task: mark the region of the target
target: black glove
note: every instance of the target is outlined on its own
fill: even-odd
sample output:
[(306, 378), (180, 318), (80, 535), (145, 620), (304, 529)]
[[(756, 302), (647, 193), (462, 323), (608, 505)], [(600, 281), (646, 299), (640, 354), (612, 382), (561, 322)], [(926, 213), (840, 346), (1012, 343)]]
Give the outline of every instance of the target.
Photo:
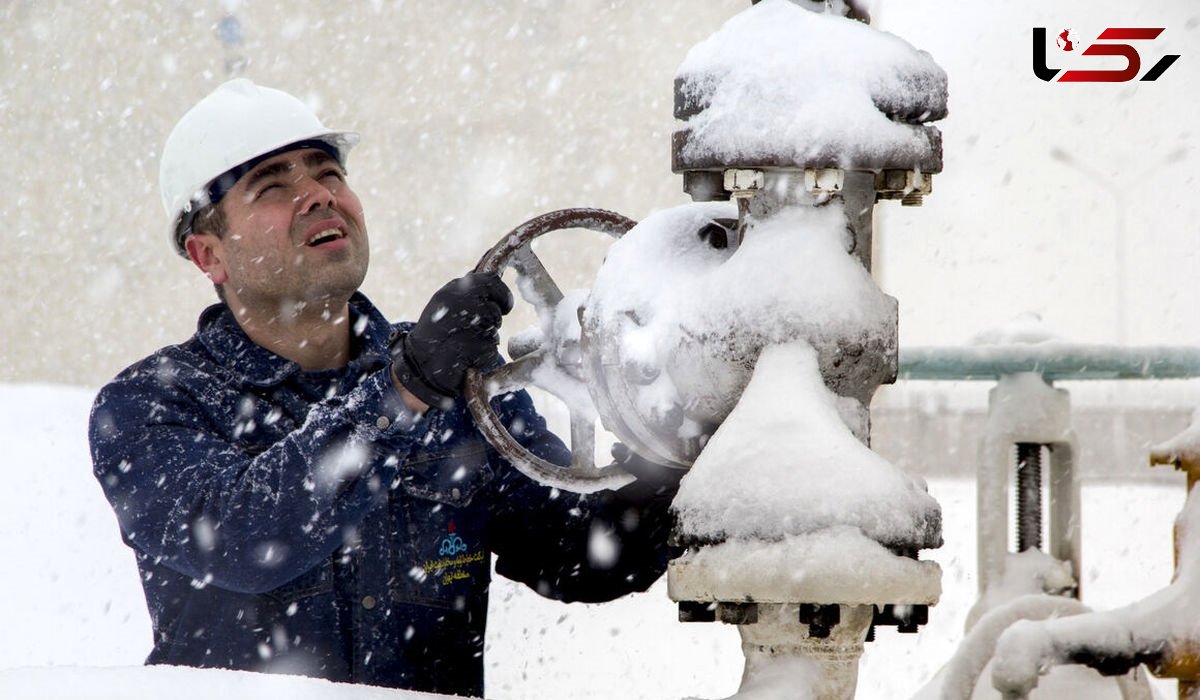
[(657, 498), (672, 498), (679, 488), (680, 481), (688, 470), (655, 463), (641, 456), (622, 443), (613, 443), (611, 451), (614, 460), (614, 464), (635, 477), (635, 481), (615, 491), (619, 499), (630, 501), (642, 502)]
[(431, 297), (415, 326), (395, 340), (392, 345), (393, 367), (399, 382), (424, 403), (441, 407), (461, 394), (466, 371), (470, 368), (481, 368), (496, 362), (501, 317), (513, 308), (512, 294), (499, 276), (493, 273), (470, 273), (446, 284)]

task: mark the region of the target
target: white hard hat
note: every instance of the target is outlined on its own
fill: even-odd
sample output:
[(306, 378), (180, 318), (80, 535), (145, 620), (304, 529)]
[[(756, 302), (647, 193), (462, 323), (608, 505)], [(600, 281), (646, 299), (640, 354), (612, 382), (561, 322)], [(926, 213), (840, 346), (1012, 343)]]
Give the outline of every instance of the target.
[(349, 151), (359, 140), (358, 133), (333, 131), (325, 127), (311, 109), (298, 99), (282, 91), (257, 85), (244, 77), (224, 83), (190, 109), (178, 122), (165, 142), (160, 165), (160, 189), (164, 207), (169, 218), (168, 236), (176, 252), (187, 258), (183, 242), (189, 232), (191, 215), (211, 201), (210, 186), (221, 176), (239, 167), (297, 143), (307, 141), (328, 149), (344, 165)]

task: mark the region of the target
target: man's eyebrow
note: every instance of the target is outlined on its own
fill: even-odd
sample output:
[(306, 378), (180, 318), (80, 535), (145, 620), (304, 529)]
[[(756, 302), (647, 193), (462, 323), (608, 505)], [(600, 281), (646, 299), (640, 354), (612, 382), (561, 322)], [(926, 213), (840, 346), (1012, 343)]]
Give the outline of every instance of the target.
[(280, 161), (257, 169), (247, 176), (245, 189), (251, 190), (261, 181), (284, 173), (291, 169), (290, 165), (284, 161)]
[[(287, 161), (279, 161), (259, 168), (251, 172), (247, 177), (245, 185), (246, 190), (253, 190), (257, 184), (264, 180), (283, 174), (292, 170), (294, 165)], [(308, 168), (316, 167), (325, 163), (331, 162), (341, 167), (340, 162), (330, 154), (320, 150), (316, 150), (303, 156), (303, 165)]]
[(332, 162), (336, 164), (340, 167), (340, 162), (330, 154), (322, 150), (316, 150), (304, 155), (304, 165), (307, 167), (314, 167), (328, 162)]

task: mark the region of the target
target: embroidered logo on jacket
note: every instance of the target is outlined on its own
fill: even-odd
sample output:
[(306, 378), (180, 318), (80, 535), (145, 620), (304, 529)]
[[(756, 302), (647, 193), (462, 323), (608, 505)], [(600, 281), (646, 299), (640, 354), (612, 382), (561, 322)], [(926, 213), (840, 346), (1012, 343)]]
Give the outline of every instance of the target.
[(450, 521), (448, 528), (448, 534), (441, 540), (438, 555), (444, 557), (453, 556), (467, 551), (468, 547), (462, 538), (455, 533), (455, 527), (453, 521)]
[(447, 534), (441, 537), (438, 548), (439, 559), (424, 562), (422, 567), (427, 575), (437, 577), (443, 586), (457, 581), (471, 578), (471, 572), (467, 569), (470, 565), (484, 561), (486, 555), (484, 551), (469, 552), (469, 547), (462, 537), (456, 533), (454, 522), (450, 521), (447, 528)]

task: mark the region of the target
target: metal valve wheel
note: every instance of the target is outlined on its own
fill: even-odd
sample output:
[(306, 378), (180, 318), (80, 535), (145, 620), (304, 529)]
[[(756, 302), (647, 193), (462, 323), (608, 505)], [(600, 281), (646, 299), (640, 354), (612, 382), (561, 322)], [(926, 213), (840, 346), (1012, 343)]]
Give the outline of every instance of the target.
[[(597, 467), (594, 460), (596, 411), (584, 380), (578, 338), (564, 332), (563, 324), (551, 322), (566, 312), (577, 316), (581, 306), (569, 307), (578, 299), (567, 299), (530, 246), (533, 240), (554, 230), (579, 228), (604, 233), (618, 239), (637, 223), (612, 211), (587, 208), (570, 208), (542, 214), (513, 229), (482, 257), (474, 271), (501, 274), (510, 266), (517, 272), (519, 295), (536, 308), (539, 319), (543, 319), (541, 338), (509, 343), (510, 362), (486, 374), (473, 369), (467, 372), (464, 393), (469, 409), (484, 437), (506, 460), (529, 477), (547, 485), (578, 493), (616, 488), (632, 481), (632, 477), (616, 466)], [(572, 459), (569, 467), (557, 465), (532, 454), (515, 439), (489, 404), (493, 396), (532, 385), (540, 387), (563, 401), (570, 413), (570, 444)]]

